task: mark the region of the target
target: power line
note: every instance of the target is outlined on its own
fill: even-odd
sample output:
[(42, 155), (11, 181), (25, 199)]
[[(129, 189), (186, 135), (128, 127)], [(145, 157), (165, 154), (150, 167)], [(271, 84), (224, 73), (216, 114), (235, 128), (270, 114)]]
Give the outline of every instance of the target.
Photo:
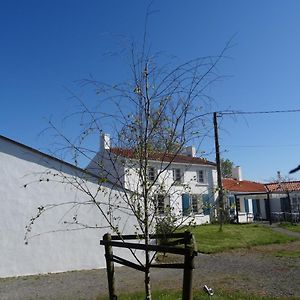
[(225, 145), (222, 147), (227, 147), (244, 148), (267, 148), (271, 147), (272, 148), (289, 147), (299, 147), (300, 145), (300, 144), (292, 144), (282, 145), (284, 144), (280, 145), (270, 145), (272, 144), (266, 145), (266, 144), (264, 145)]
[(285, 113), (295, 113), (300, 112), (300, 109), (291, 109), (287, 110), (278, 110), (260, 111), (228, 111), (220, 111), (216, 113), (219, 115), (243, 115), (260, 114), (268, 114)]

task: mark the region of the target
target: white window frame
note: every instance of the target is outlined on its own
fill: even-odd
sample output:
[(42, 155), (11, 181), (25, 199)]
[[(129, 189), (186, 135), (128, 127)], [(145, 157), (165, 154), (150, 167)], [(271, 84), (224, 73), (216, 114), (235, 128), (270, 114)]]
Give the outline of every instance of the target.
[(155, 167), (151, 166), (150, 167), (149, 165), (147, 174), (148, 180), (153, 182), (155, 180), (157, 172), (156, 174), (156, 170)]
[(203, 213), (203, 210), (201, 206), (202, 200), (202, 195), (200, 194), (190, 194), (190, 202), (191, 212), (194, 214), (199, 214)]
[(208, 183), (207, 182), (207, 175), (206, 170), (197, 170), (197, 183), (202, 184)]
[(173, 179), (174, 183), (179, 184), (183, 182), (183, 173), (181, 168), (174, 168), (173, 171)]
[(161, 215), (165, 215), (167, 211), (170, 207), (170, 197), (171, 196), (162, 194), (158, 194), (155, 196), (156, 204), (156, 208), (157, 214)]

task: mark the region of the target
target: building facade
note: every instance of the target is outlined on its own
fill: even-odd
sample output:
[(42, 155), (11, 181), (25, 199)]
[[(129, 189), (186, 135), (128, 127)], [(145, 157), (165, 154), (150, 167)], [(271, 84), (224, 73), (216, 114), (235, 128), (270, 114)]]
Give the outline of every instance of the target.
[[(196, 150), (192, 147), (186, 147), (184, 153), (178, 154), (153, 152), (149, 153), (147, 169), (147, 180), (150, 186), (154, 205), (158, 215), (162, 217), (171, 212), (177, 219), (178, 224), (188, 224), (192, 218), (194, 224), (202, 224), (210, 222), (211, 208), (215, 206), (216, 176), (216, 164), (196, 156)], [(108, 135), (103, 135), (101, 141), (100, 149), (87, 168), (88, 171), (117, 183), (134, 192), (141, 193), (141, 182), (140, 165), (139, 156), (135, 154), (134, 150), (111, 147), (110, 140)]]

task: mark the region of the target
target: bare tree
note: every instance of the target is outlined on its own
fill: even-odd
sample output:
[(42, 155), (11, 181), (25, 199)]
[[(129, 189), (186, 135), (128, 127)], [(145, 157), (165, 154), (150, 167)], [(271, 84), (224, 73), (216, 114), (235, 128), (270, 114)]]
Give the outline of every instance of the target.
[[(90, 78), (80, 81), (81, 87), (94, 89), (96, 94), (100, 98), (98, 107), (89, 108), (85, 101), (77, 95), (72, 93), (80, 107), (71, 116), (79, 117), (82, 130), (75, 141), (67, 138), (52, 122), (49, 126), (62, 138), (64, 145), (63, 150), (70, 150), (73, 154), (73, 160), (76, 165), (83, 159), (90, 161), (87, 174), (93, 173), (99, 178), (97, 182), (98, 188), (96, 193), (91, 192), (83, 179), (62, 177), (58, 174), (48, 174), (48, 176), (56, 176), (57, 181), (66, 184), (71, 184), (89, 196), (89, 203), (95, 206), (105, 218), (107, 224), (115, 233), (120, 234), (120, 230), (114, 215), (122, 209), (130, 212), (136, 220), (136, 234), (142, 233), (145, 237), (144, 242), (147, 246), (150, 242), (150, 234), (156, 230), (156, 226), (162, 222), (172, 222), (177, 227), (185, 222), (183, 217), (178, 218), (174, 211), (174, 205), (183, 192), (189, 190), (189, 183), (183, 183), (180, 178), (181, 174), (175, 174), (176, 180), (173, 180), (172, 165), (182, 154), (189, 144), (197, 144), (199, 149), (202, 141), (210, 133), (207, 129), (207, 118), (210, 114), (207, 110), (210, 98), (206, 93), (207, 87), (222, 77), (217, 72), (216, 66), (223, 57), (230, 44), (229, 42), (219, 55), (197, 58), (172, 67), (168, 65), (160, 66), (159, 61), (159, 55), (151, 55), (143, 43), (142, 51), (137, 51), (134, 45), (129, 46), (130, 68), (130, 80), (119, 84), (109, 84)], [(85, 142), (91, 134), (103, 135), (109, 124), (111, 136), (109, 141), (104, 139), (101, 152), (95, 154), (94, 150), (87, 148)], [(150, 265), (153, 259), (149, 251), (145, 251), (145, 292), (147, 300), (151, 300), (150, 273)], [(101, 202), (97, 198), (108, 183), (122, 192), (118, 194), (111, 192), (108, 203)], [(53, 206), (44, 207), (39, 207), (37, 216), (31, 220), (28, 229), (28, 233), (36, 219)], [(192, 161), (188, 160), (185, 165), (186, 170), (190, 167)], [(89, 225), (81, 224), (76, 218), (72, 221), (84, 227)], [(73, 207), (84, 203), (68, 203)], [(175, 199), (174, 203), (170, 203), (170, 198)], [(168, 204), (162, 208), (162, 203)]]

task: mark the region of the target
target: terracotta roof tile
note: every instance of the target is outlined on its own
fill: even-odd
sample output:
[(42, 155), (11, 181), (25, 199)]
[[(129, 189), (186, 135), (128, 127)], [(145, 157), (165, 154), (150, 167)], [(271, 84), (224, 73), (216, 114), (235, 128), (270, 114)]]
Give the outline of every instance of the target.
[(240, 181), (234, 179), (228, 178), (222, 180), (223, 186), (224, 189), (229, 191), (236, 192), (242, 192), (246, 193), (251, 192), (255, 193), (262, 192), (267, 192), (267, 191), (264, 184), (259, 183), (251, 181), (244, 180)]
[(283, 192), (290, 191), (288, 192), (296, 191), (300, 191), (300, 181), (287, 181), (289, 182), (275, 183), (270, 183), (266, 184), (267, 189), (271, 192)]
[[(163, 162), (185, 163), (190, 164), (194, 164), (207, 165), (216, 166), (216, 164), (203, 158), (197, 157), (192, 157), (180, 154), (165, 153), (157, 152), (151, 152), (149, 155), (149, 159), (151, 160)], [(138, 159), (138, 157), (134, 151), (130, 149), (115, 148), (111, 148), (110, 151), (115, 154), (120, 156), (129, 158), (134, 159)]]

